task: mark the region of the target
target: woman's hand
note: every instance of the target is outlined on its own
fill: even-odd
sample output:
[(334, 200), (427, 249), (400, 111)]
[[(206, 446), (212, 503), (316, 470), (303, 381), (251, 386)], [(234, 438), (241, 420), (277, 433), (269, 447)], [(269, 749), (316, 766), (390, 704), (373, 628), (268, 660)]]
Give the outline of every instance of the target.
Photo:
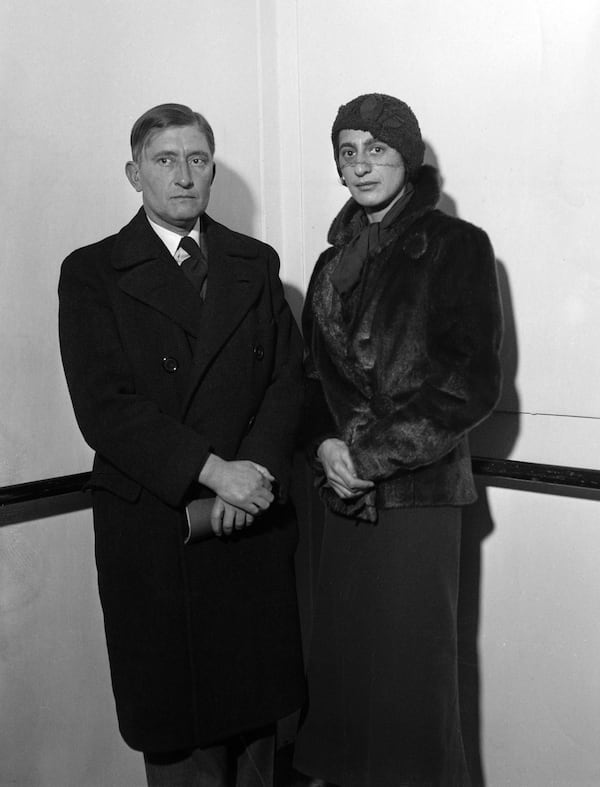
[(344, 499), (355, 497), (374, 487), (373, 481), (358, 479), (348, 447), (343, 441), (336, 438), (329, 438), (321, 443), (317, 451), (317, 455), (323, 466), (329, 484), (339, 497)]

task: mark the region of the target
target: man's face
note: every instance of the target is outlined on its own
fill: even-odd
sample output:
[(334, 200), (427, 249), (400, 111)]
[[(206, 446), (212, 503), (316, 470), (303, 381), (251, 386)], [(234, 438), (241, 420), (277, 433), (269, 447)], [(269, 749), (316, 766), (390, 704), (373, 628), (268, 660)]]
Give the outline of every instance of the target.
[(142, 192), (143, 204), (148, 217), (161, 226), (184, 235), (193, 226), (198, 216), (204, 212), (208, 204), (214, 169), (213, 157), (205, 135), (196, 125), (179, 127), (173, 126), (157, 131), (149, 137), (138, 162), (129, 161), (126, 166), (126, 175), (136, 191)]

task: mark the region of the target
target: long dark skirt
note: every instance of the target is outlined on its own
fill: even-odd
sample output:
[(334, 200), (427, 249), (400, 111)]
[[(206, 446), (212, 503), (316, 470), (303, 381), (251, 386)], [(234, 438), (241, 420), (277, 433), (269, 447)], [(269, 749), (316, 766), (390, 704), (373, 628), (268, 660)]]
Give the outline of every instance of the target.
[(325, 779), (343, 787), (400, 787), (404, 785), (429, 785), (437, 787), (469, 787), (460, 728), (458, 693), (456, 623), (461, 517), (459, 508), (423, 508), (380, 511), (377, 525), (361, 523), (327, 512), (325, 521), (318, 590), (308, 669), (309, 709), (296, 743), (295, 768), (307, 774)]

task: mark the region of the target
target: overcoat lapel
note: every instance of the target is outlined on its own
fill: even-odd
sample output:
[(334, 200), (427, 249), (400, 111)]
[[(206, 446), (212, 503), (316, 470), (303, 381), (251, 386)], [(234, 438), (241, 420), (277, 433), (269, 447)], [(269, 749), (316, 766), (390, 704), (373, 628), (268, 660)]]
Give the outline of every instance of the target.
[(264, 284), (262, 272), (252, 261), (257, 257), (257, 248), (246, 240), (205, 216), (209, 271), (206, 296), (202, 316), (199, 340), (197, 341), (185, 404), (187, 407), (208, 366), (235, 330), (256, 301)]
[(143, 208), (120, 233), (114, 248), (112, 261), (115, 268), (123, 270), (118, 284), (124, 292), (161, 313), (188, 333), (195, 337), (199, 337), (201, 312), (197, 295), (162, 242), (147, 222)]

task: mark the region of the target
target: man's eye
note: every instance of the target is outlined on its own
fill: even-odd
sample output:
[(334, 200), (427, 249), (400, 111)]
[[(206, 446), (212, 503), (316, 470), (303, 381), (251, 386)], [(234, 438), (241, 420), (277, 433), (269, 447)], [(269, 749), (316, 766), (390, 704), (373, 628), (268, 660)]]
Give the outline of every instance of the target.
[(171, 162), (170, 158), (166, 157), (161, 157), (158, 159), (158, 163), (162, 165), (167, 165)]
[(354, 155), (354, 151), (347, 149), (345, 150), (343, 150), (341, 155), (342, 155), (343, 158), (350, 158)]
[(206, 166), (207, 162), (205, 159), (199, 157), (195, 157), (191, 159), (191, 164), (194, 166), (201, 167)]
[(371, 148), (371, 151), (376, 154), (380, 154), (385, 151), (384, 150), (383, 146), (377, 145), (376, 145)]

